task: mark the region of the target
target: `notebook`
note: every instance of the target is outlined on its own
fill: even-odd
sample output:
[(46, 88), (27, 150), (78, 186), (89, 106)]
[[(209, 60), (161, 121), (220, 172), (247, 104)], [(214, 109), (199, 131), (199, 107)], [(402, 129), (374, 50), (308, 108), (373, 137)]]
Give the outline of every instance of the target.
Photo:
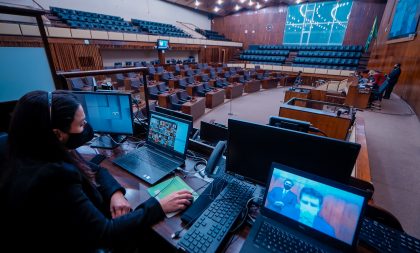
[(365, 192), (330, 180), (277, 163), (273, 163), (271, 169), (263, 202), (260, 212), (240, 252), (295, 252), (310, 252), (313, 246), (326, 252), (341, 252), (354, 251), (356, 246), (362, 217), (367, 200)]
[(148, 136), (145, 145), (113, 160), (114, 163), (134, 175), (152, 185), (174, 171), (185, 162), (188, 139), (192, 126), (192, 122), (168, 115), (156, 112), (150, 112)]

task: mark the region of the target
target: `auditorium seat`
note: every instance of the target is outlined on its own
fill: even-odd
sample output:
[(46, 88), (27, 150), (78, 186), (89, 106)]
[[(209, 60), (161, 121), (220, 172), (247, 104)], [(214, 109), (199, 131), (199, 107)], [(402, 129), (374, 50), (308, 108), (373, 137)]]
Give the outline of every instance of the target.
[(170, 109), (179, 110), (181, 109), (184, 102), (183, 102), (178, 99), (178, 95), (177, 94), (173, 94), (169, 96), (170, 103), (171, 107)]

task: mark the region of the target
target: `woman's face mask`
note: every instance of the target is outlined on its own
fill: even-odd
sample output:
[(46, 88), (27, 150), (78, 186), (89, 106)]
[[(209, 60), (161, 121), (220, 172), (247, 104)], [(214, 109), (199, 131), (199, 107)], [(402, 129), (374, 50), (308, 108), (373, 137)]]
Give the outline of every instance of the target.
[(80, 133), (68, 133), (69, 137), (67, 141), (64, 145), (69, 149), (75, 149), (83, 145), (87, 142), (91, 140), (94, 136), (94, 132), (92, 127), (87, 123), (86, 123), (82, 132)]

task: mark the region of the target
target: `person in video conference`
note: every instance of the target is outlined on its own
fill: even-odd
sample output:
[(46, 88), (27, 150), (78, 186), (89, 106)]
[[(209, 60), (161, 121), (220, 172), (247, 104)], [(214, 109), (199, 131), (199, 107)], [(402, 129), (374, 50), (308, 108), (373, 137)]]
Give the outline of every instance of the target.
[(336, 236), (333, 227), (326, 222), (319, 214), (321, 210), (323, 202), (323, 197), (321, 193), (312, 188), (305, 187), (300, 191), (299, 204), (299, 208), (291, 209), (286, 209), (282, 210), (283, 214), (304, 224), (310, 227), (314, 228), (327, 234), (331, 236)]
[(268, 196), (269, 202), (270, 203), (272, 203), (272, 209), (276, 210), (279, 212), (283, 209), (291, 208), (295, 208), (295, 206), (297, 202), (297, 196), (291, 190), (294, 184), (293, 183), (290, 179), (285, 179), (283, 185), (283, 187), (276, 187), (272, 190)]
[[(82, 106), (73, 94), (65, 92), (57, 92), (34, 91), (23, 96), (17, 103), (10, 126), (9, 139), (9, 165), (0, 173), (0, 195), (2, 202), (0, 213), (1, 227), (7, 232), (3, 241), (17, 252), (29, 251), (52, 252), (94, 252), (98, 249), (135, 249), (142, 241), (150, 243), (152, 233), (150, 227), (165, 218), (165, 214), (184, 209), (191, 203), (192, 194), (186, 190), (176, 192), (160, 200), (151, 197), (133, 210), (124, 196), (125, 190), (111, 175), (107, 170), (86, 161), (82, 157), (75, 149), (89, 141), (94, 137), (92, 128), (85, 120), (85, 116)], [(17, 240), (23, 243), (11, 243)]]

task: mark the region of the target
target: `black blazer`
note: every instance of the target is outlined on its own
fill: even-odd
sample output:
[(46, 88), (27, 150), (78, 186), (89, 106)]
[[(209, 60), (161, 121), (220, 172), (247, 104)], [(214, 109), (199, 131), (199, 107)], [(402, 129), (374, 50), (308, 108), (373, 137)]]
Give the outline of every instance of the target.
[(166, 216), (156, 198), (151, 198), (136, 208), (133, 212), (115, 219), (110, 219), (109, 202), (112, 195), (117, 190), (125, 191), (110, 174), (107, 170), (95, 165), (91, 165), (97, 172), (97, 182), (99, 186), (93, 186), (77, 168), (67, 163), (44, 163), (29, 161), (25, 161), (15, 169), (9, 180), (7, 187), (1, 193), (0, 229), (4, 230), (1, 247), (11, 247), (15, 253), (29, 249), (34, 252), (42, 251), (69, 252), (89, 252), (96, 248), (108, 248), (133, 245), (143, 236), (142, 232)]

